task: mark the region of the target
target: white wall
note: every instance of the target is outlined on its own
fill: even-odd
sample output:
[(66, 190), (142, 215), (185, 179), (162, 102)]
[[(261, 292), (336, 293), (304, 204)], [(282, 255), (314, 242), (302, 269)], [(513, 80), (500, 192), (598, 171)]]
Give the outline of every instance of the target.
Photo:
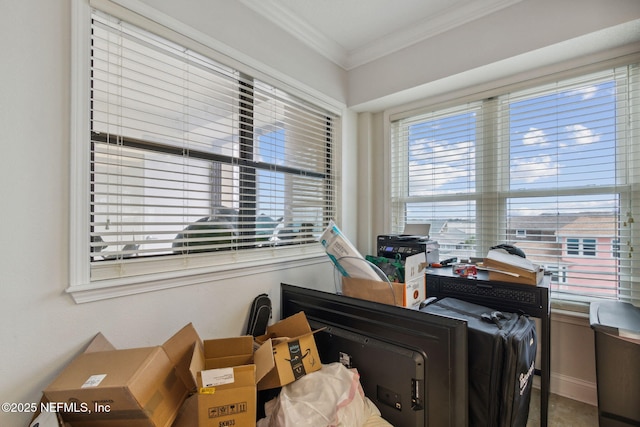
[(511, 6), (433, 37), (351, 70), (348, 77), (348, 105), (360, 111), (376, 111), (440, 94), (449, 95), (453, 92), (465, 88), (476, 90), (482, 85), (521, 72), (599, 52), (606, 52), (624, 44), (638, 41), (640, 12), (640, 3), (635, 0), (523, 0)]
[[(0, 159), (0, 234), (2, 241), (0, 252), (0, 379), (1, 402), (36, 402), (47, 383), (100, 330), (118, 347), (144, 346), (160, 343), (187, 322), (193, 322), (203, 337), (238, 335), (243, 329), (251, 299), (260, 292), (268, 292), (274, 301), (278, 317), (279, 282), (332, 289), (333, 271), (328, 262), (313, 266), (273, 272), (249, 277), (77, 305), (64, 291), (68, 284), (69, 206), (69, 180), (70, 0), (0, 0), (3, 56), (0, 71), (0, 137), (2, 152)], [(501, 52), (495, 39), (486, 40), (488, 58), (459, 55), (447, 45), (457, 39), (456, 46), (477, 36), (477, 32), (449, 34), (427, 43), (441, 64), (431, 73), (428, 68), (406, 69), (386, 61), (365, 66), (347, 74), (249, 11), (236, 2), (221, 0), (144, 0), (148, 4), (237, 49), (287, 79), (296, 80), (338, 102), (347, 102), (360, 108), (399, 91), (421, 92), (411, 87), (435, 81), (448, 73), (460, 73), (506, 56), (517, 55), (537, 46), (540, 29), (517, 15), (509, 15), (518, 24), (528, 25), (529, 32), (511, 34), (507, 51)], [(376, 193), (380, 184), (381, 138), (380, 114), (372, 114), (364, 121), (369, 136), (358, 137), (354, 112), (348, 112), (344, 126), (343, 175), (343, 230), (367, 250), (369, 237), (358, 238), (358, 231), (372, 236), (382, 231), (379, 217), (364, 214), (365, 222), (358, 221), (358, 212), (383, 206), (386, 201), (358, 194), (363, 186)], [(621, 21), (620, 14), (638, 18), (637, 0), (616, 0), (614, 9), (609, 0), (588, 0), (594, 11), (587, 14), (589, 32)], [(556, 42), (582, 31), (572, 16), (564, 16), (544, 32), (541, 44)], [(520, 7), (537, 16), (555, 9), (557, 3), (550, 0), (525, 0)], [(25, 425), (30, 415), (0, 413), (0, 426)], [(564, 360), (555, 366), (566, 366), (577, 352), (559, 343), (552, 356)], [(377, 163), (359, 166), (367, 173), (358, 176), (358, 153), (364, 153)], [(571, 7), (584, 9), (583, 1), (561, 1), (563, 14)], [(254, 31), (240, 33), (238, 21), (248, 22)], [(592, 21), (611, 12), (615, 18)], [(421, 61), (433, 64), (426, 55)]]
[[(41, 391), (66, 364), (100, 331), (119, 348), (160, 344), (187, 322), (192, 322), (203, 337), (220, 337), (243, 333), (252, 298), (263, 291), (269, 293), (275, 305), (275, 316), (279, 316), (279, 287), (281, 282), (333, 289), (333, 270), (328, 262), (199, 286), (184, 287), (77, 305), (64, 290), (68, 286), (69, 214), (69, 118), (71, 0), (35, 0), (23, 1), (1, 0), (2, 53), (0, 101), (0, 138), (2, 150), (0, 157), (0, 198), (2, 205), (0, 217), (0, 293), (0, 401), (5, 402), (38, 402)], [(260, 25), (260, 32), (247, 34), (238, 47), (252, 47), (250, 54), (266, 62), (269, 67), (341, 102), (346, 100), (344, 71), (266, 25)], [(232, 43), (238, 36), (238, 2), (208, 1), (156, 2), (173, 15), (206, 27), (203, 16), (210, 16), (224, 42)], [(31, 415), (0, 413), (0, 426), (25, 426)], [(346, 213), (344, 217), (353, 224), (353, 214)], [(233, 9), (225, 17), (226, 5)], [(297, 59), (287, 56), (295, 51)]]

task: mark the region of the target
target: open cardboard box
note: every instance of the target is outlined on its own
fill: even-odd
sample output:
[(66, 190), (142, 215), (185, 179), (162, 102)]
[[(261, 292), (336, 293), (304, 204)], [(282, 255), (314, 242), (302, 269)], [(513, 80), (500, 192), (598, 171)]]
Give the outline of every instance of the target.
[(320, 330), (312, 331), (304, 312), (300, 312), (267, 327), (266, 333), (255, 340), (260, 346), (255, 352), (255, 360), (260, 372), (260, 376), (257, 389), (262, 390), (280, 387), (293, 382), (305, 375), (318, 370), (322, 367), (315, 340), (314, 334)]
[(253, 337), (249, 336), (202, 340), (190, 322), (160, 346), (118, 350), (101, 334), (96, 335), (84, 352), (74, 359), (44, 391), (44, 402), (66, 402), (68, 411), (61, 414), (64, 421), (75, 427), (217, 427), (223, 425), (252, 426), (256, 424), (258, 383), (260, 389), (275, 388), (292, 382), (301, 376), (320, 369), (321, 365), (314, 337), (305, 315), (301, 312), (269, 327), (256, 351)]
[(246, 426), (255, 425), (257, 410), (257, 389), (277, 388), (292, 382), (306, 374), (320, 369), (321, 365), (314, 337), (305, 315), (301, 312), (268, 327), (265, 335), (255, 339), (251, 336), (245, 336), (219, 339), (201, 340), (191, 323), (169, 339), (175, 352), (171, 354), (180, 374), (190, 385), (195, 394), (188, 398), (173, 427), (209, 427), (225, 425)]
[(378, 302), (386, 304), (412, 308), (426, 299), (426, 290), (424, 270), (426, 267), (426, 257), (424, 253), (420, 253), (406, 258), (405, 263), (405, 283), (379, 281), (350, 277), (342, 277), (342, 294), (346, 296)]
[(171, 355), (178, 368), (179, 375), (187, 381), (194, 394), (188, 398), (175, 421), (172, 427), (211, 426), (229, 425), (244, 426), (255, 426), (257, 409), (256, 373), (257, 368), (254, 362), (253, 337), (249, 336), (204, 340), (200, 338), (192, 324), (187, 324), (168, 341), (175, 343), (173, 349), (181, 349)]
[(43, 392), (43, 401), (51, 405), (50, 409), (59, 411), (62, 419), (76, 427), (167, 427), (171, 425), (188, 393), (188, 388), (178, 375), (169, 353), (175, 351), (168, 342), (161, 346), (117, 350), (101, 333), (94, 338), (85, 351), (71, 361)]

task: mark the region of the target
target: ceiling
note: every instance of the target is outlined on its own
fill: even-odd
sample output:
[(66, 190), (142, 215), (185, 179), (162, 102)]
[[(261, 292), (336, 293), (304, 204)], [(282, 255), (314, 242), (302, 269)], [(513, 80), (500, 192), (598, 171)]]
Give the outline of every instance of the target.
[(354, 68), (436, 35), (514, 4), (523, 0), (240, 0), (248, 7), (271, 21), (335, 63), (347, 70)]

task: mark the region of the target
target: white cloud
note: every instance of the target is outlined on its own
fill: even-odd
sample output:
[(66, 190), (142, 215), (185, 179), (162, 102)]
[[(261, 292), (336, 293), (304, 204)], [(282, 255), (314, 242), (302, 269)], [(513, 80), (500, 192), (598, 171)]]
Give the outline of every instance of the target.
[(511, 175), (516, 182), (532, 183), (542, 179), (554, 177), (558, 174), (557, 164), (550, 155), (541, 155), (515, 161), (512, 165), (511, 170)]
[(448, 165), (439, 165), (435, 167), (432, 165), (413, 165), (409, 167), (409, 172), (412, 178), (412, 188), (414, 193), (421, 194), (426, 194), (426, 193), (442, 187), (451, 182), (461, 178), (467, 178), (469, 172), (465, 169), (461, 167), (455, 167)]
[(436, 158), (440, 157), (448, 163), (453, 162), (458, 162), (462, 160), (468, 160), (473, 154), (473, 143), (469, 141), (457, 143), (437, 144), (432, 144), (431, 147)]
[(576, 143), (581, 144), (588, 144), (598, 142), (600, 138), (599, 135), (595, 134), (592, 130), (580, 124), (573, 125), (567, 126), (566, 125), (565, 130), (569, 133), (568, 138), (575, 140)]
[(522, 141), (524, 145), (543, 144), (547, 143), (547, 139), (545, 134), (543, 130), (531, 127), (528, 132), (523, 135)]
[(419, 145), (414, 145), (411, 153), (415, 157), (425, 153), (425, 159), (434, 159), (425, 162), (418, 160), (412, 161), (409, 166), (409, 172), (412, 182), (412, 190), (414, 194), (426, 194), (436, 189), (440, 189), (453, 181), (472, 179), (473, 171), (468, 170), (469, 164), (473, 165), (475, 161), (474, 144), (470, 141), (455, 143), (441, 143), (425, 140)]
[(598, 90), (598, 86), (588, 86), (580, 88), (579, 88), (568, 93), (569, 96), (577, 95), (581, 96), (581, 100), (585, 100), (593, 98), (596, 94)]

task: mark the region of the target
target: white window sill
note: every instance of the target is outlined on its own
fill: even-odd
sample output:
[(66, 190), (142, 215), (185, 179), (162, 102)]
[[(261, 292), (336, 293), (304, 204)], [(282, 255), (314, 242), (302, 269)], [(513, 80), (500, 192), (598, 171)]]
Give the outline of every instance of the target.
[(280, 260), (257, 264), (253, 263), (246, 263), (242, 265), (235, 265), (231, 268), (227, 266), (221, 266), (183, 271), (178, 271), (123, 278), (95, 281), (88, 284), (81, 284), (69, 286), (66, 290), (72, 297), (76, 303), (84, 303), (173, 288), (187, 286), (196, 285), (246, 276), (322, 263), (329, 261), (325, 254), (320, 255), (316, 253), (287, 260)]
[(596, 300), (583, 297), (581, 301), (574, 300), (580, 296), (573, 296), (571, 300), (567, 299), (566, 300), (559, 296), (551, 293), (551, 306), (552, 312), (568, 316), (572, 316), (576, 317), (585, 318), (589, 318), (590, 302)]

